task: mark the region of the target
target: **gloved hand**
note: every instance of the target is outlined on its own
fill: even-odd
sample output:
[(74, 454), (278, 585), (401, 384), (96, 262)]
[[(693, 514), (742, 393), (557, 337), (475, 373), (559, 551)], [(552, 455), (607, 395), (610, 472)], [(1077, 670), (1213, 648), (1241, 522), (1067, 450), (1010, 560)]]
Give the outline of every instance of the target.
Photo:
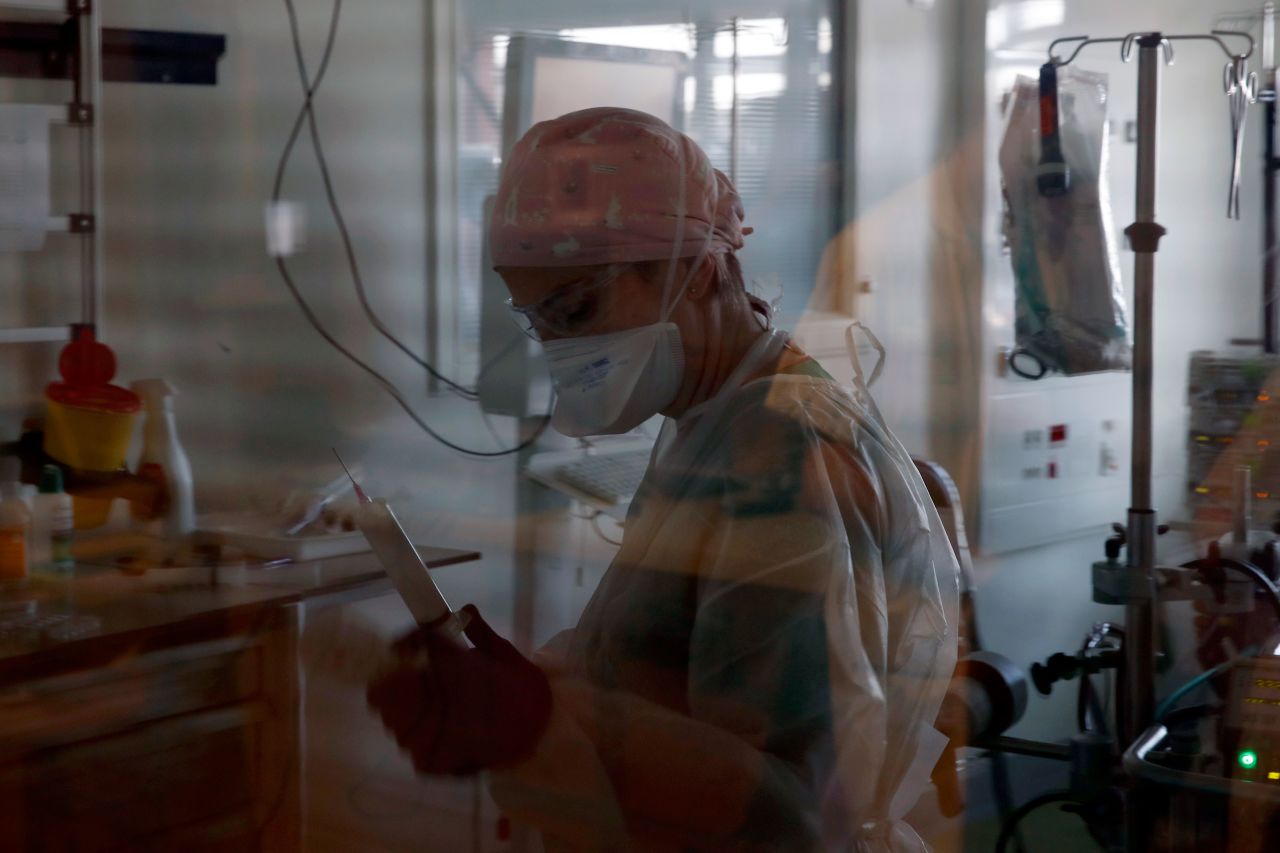
[[(460, 775), (514, 766), (531, 755), (551, 716), (552, 694), (546, 675), (485, 623), (473, 605), (462, 608), (469, 620), (464, 632), (475, 648), (463, 648), (430, 629), (418, 629), (395, 643), (401, 661), (393, 671), (369, 684), (366, 698), (401, 747), (410, 754), (419, 773)], [(428, 662), (423, 665), (421, 652), (427, 652)]]

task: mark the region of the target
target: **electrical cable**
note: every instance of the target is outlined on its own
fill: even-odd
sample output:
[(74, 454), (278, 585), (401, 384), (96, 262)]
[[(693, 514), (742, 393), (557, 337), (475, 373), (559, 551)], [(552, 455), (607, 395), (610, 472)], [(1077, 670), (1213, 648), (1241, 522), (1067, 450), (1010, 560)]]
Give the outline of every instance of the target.
[(385, 390), (415, 423), (421, 429), (440, 444), (464, 455), (482, 458), (501, 457), (517, 453), (533, 445), (545, 431), (550, 421), (549, 417), (544, 419), (532, 436), (515, 447), (498, 451), (478, 451), (464, 447), (445, 438), (426, 423), (403, 397), (397, 387), (335, 339), (319, 322), (308, 304), (298, 291), (291, 278), (283, 258), (277, 258), (277, 265), (281, 275), (302, 311), (315, 330), (335, 349), (368, 374)]
[(1058, 791), (1045, 794), (1032, 799), (1016, 810), (1003, 824), (995, 846), (996, 853), (1006, 853), (1007, 847), (1017, 829), (1019, 823), (1032, 812), (1043, 806), (1059, 802), (1070, 802), (1072, 798), (1068, 791)]
[[(376, 331), (448, 388), (466, 399), (473, 400), (477, 397), (475, 389), (468, 388), (446, 377), (429, 362), (415, 353), (389, 330), (370, 304), (357, 260), (354, 245), (337, 197), (318, 127), (314, 98), (328, 60), (314, 82), (310, 81), (302, 48), (299, 25), (293, 0), (285, 0), (289, 16), (291, 36), (299, 76), (306, 96), (287, 150), (291, 155), (303, 118), (307, 123), (329, 209), (337, 226), (350, 273), (362, 310)], [(330, 27), (331, 36), (336, 36), (343, 0), (335, 0)], [(279, 201), (278, 194), (272, 200)]]
[[(421, 430), (441, 444), (464, 455), (481, 458), (495, 458), (519, 453), (538, 441), (550, 423), (550, 414), (546, 416), (530, 437), (513, 448), (497, 451), (476, 451), (446, 439), (421, 418), (391, 381), (344, 346), (325, 328), (295, 284), (283, 255), (276, 258), (277, 267), (283, 281), (310, 325), (328, 344), (375, 380), (396, 402)], [(301, 39), (293, 0), (284, 0), (300, 70), (304, 74), (305, 98), (278, 163), (272, 195), (272, 202), (279, 202), (288, 164), (305, 120), (310, 113), (312, 100), (328, 69), (336, 39), (338, 25), (343, 0), (335, 0), (329, 28), (320, 64), (314, 79), (307, 84), (305, 62), (301, 52)], [(349, 255), (348, 261), (355, 269), (355, 256)], [(337, 197), (331, 197), (333, 205), (337, 204)]]

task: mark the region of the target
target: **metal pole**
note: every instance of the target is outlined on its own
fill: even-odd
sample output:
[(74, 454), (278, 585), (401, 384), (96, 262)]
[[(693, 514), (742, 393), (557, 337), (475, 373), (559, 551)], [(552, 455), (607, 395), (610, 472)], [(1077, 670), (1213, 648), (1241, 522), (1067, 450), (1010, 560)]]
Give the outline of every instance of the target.
[(1262, 62), (1264, 75), (1263, 86), (1266, 90), (1274, 88), (1276, 63), (1275, 58), (1275, 24), (1276, 8), (1274, 2), (1266, 2), (1263, 8), (1262, 31)]
[(1264, 196), (1264, 264), (1262, 302), (1263, 324), (1263, 345), (1265, 353), (1272, 354), (1277, 353), (1276, 304), (1277, 245), (1276, 222), (1276, 168), (1275, 135), (1277, 119), (1276, 93), (1272, 90), (1263, 110), (1265, 115), (1264, 168), (1263, 182)]
[(1138, 140), (1136, 180), (1136, 221), (1129, 235), (1135, 254), (1135, 291), (1133, 411), (1131, 494), (1131, 507), (1136, 510), (1151, 510), (1153, 415), (1152, 411), (1154, 292), (1154, 253), (1158, 245), (1149, 240), (1147, 235), (1133, 233), (1156, 224), (1156, 191), (1158, 162), (1159, 92), (1161, 69), (1159, 36), (1145, 36), (1140, 41), (1138, 84)]
[(1127, 699), (1123, 733), (1127, 741), (1137, 737), (1150, 723), (1154, 714), (1154, 580), (1156, 516), (1152, 503), (1154, 260), (1163, 229), (1156, 221), (1157, 150), (1162, 44), (1161, 34), (1153, 33), (1139, 37), (1138, 106), (1138, 139), (1135, 223), (1126, 231), (1135, 254), (1135, 291), (1131, 507), (1129, 513), (1128, 562), (1144, 584), (1146, 595), (1136, 597), (1127, 607), (1125, 652)]
[(76, 87), (76, 108), (89, 108), (86, 116), (75, 116), (79, 122), (80, 166), (80, 213), (90, 216), (87, 228), (81, 232), (81, 321), (101, 326), (102, 246), (100, 230), (102, 226), (102, 72), (100, 3), (77, 0), (73, 8), (77, 11), (78, 53)]
[(1277, 167), (1275, 145), (1277, 110), (1275, 41), (1275, 3), (1266, 3), (1263, 14), (1263, 77), (1261, 98), (1265, 101), (1263, 186), (1264, 190), (1264, 262), (1262, 304), (1264, 353), (1273, 354), (1277, 352), (1277, 282), (1276, 183)]

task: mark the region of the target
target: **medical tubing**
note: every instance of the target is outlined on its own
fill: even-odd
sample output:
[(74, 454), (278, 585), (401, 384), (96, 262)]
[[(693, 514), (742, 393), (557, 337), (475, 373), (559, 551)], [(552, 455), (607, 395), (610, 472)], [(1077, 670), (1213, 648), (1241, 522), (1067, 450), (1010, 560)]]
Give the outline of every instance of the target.
[[(450, 441), (434, 430), (417, 414), (392, 382), (341, 344), (322, 324), (298, 289), (289, 271), (285, 258), (276, 257), (277, 268), (284, 283), (310, 325), (328, 344), (369, 375), (391, 396), (420, 429), (436, 441), (448, 448), (465, 455), (480, 458), (493, 458), (516, 454), (532, 446), (542, 437), (550, 423), (550, 415), (545, 416), (533, 434), (515, 447), (498, 451), (476, 451)], [(342, 0), (335, 0), (334, 9), (321, 61), (315, 79), (307, 89), (305, 102), (297, 117), (277, 167), (272, 197), (273, 202), (279, 200), (286, 168), (314, 94), (327, 71), (336, 39), (337, 27)], [(284, 0), (291, 19), (291, 27), (297, 37), (296, 12), (292, 0)], [(295, 45), (300, 52), (300, 41)]]
[(303, 120), (307, 122), (329, 208), (339, 232), (348, 266), (361, 307), (375, 330), (452, 391), (469, 400), (476, 400), (477, 392), (447, 378), (431, 364), (411, 350), (390, 331), (376, 314), (369, 302), (351, 238), (332, 180), (317, 123), (313, 100), (329, 64), (340, 18), (343, 0), (335, 0), (326, 47), (321, 66), (314, 81), (310, 81), (302, 49), (299, 27), (294, 0), (284, 0), (289, 17), (291, 36), (298, 72), (306, 94), (278, 172), (272, 201), (278, 201), (284, 172), (300, 131)]
[(1176, 689), (1160, 703), (1156, 710), (1155, 719), (1157, 723), (1163, 724), (1167, 716), (1174, 710), (1177, 703), (1197, 688), (1207, 683), (1219, 675), (1227, 671), (1241, 661), (1257, 653), (1258, 646), (1249, 646), (1242, 650), (1240, 655), (1211, 668), (1194, 677)]
[(1068, 791), (1056, 791), (1041, 795), (1029, 801), (1015, 811), (1003, 824), (995, 846), (995, 853), (1006, 853), (1008, 845), (1017, 829), (1019, 823), (1032, 812), (1043, 806), (1061, 802), (1072, 802), (1072, 797)]

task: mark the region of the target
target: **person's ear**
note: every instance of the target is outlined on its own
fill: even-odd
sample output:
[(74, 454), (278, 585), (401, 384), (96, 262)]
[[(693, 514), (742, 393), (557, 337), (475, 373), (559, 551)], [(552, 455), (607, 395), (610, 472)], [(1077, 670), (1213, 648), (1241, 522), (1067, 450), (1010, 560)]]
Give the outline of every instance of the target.
[(707, 255), (700, 260), (698, 269), (690, 281), (687, 290), (687, 295), (689, 299), (696, 302), (704, 300), (715, 293), (719, 283), (716, 271), (716, 264), (713, 256)]

